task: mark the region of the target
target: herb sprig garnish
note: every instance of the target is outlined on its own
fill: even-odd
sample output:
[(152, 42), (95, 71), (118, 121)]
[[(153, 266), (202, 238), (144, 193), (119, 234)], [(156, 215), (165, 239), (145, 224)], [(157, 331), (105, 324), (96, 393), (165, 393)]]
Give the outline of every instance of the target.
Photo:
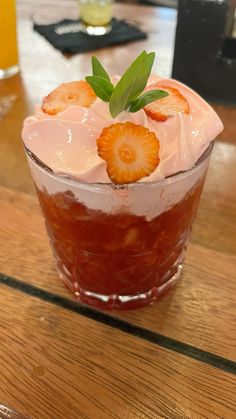
[(113, 118), (123, 111), (136, 112), (153, 101), (163, 98), (169, 94), (165, 91), (156, 89), (147, 91), (142, 93), (147, 84), (155, 58), (155, 52), (149, 53), (143, 51), (125, 72), (114, 87), (108, 74), (102, 65), (96, 57), (92, 56), (92, 67), (93, 75), (85, 78), (96, 94), (100, 99), (106, 102), (109, 102), (109, 107), (111, 115)]

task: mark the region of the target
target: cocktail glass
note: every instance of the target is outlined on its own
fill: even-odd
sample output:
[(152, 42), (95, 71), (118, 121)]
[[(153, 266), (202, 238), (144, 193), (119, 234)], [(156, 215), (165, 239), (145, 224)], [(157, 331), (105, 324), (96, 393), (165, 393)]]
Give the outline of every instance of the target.
[(124, 309), (135, 308), (149, 304), (155, 301), (175, 284), (180, 274), (184, 257), (192, 226), (197, 210), (213, 146), (212, 142), (199, 160), (191, 169), (154, 182), (141, 182), (125, 185), (103, 184), (90, 184), (55, 174), (27, 150), (28, 159), (55, 258), (59, 275), (77, 298), (84, 302), (101, 308)]

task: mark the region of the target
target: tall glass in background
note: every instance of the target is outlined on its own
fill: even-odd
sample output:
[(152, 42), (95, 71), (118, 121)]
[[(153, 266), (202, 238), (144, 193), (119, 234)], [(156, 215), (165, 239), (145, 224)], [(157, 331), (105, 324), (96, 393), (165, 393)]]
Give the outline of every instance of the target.
[(15, 0), (0, 0), (0, 80), (11, 76), (17, 73), (19, 69), (18, 66), (18, 54), (17, 43), (16, 20), (16, 7)]
[(111, 30), (112, 8), (113, 0), (79, 0), (79, 11), (81, 22), (84, 28), (84, 31), (90, 35), (103, 35), (107, 33)]

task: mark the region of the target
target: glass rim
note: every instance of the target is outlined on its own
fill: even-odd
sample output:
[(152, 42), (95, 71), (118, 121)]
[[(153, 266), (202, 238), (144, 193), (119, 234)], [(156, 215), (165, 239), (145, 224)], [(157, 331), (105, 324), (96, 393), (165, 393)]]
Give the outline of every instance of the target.
[(212, 150), (214, 146), (214, 140), (209, 143), (208, 147), (204, 151), (195, 164), (189, 169), (172, 174), (164, 178), (153, 181), (140, 182), (140, 181), (132, 183), (120, 184), (96, 182), (86, 182), (67, 175), (63, 175), (54, 173), (53, 170), (46, 165), (39, 159), (25, 146), (24, 147), (27, 155), (32, 162), (42, 171), (47, 175), (59, 181), (65, 182), (72, 185), (76, 187), (81, 187), (101, 189), (101, 188), (108, 189), (120, 190), (125, 189), (131, 189), (140, 188), (145, 185), (150, 187), (155, 186), (162, 186), (169, 183), (176, 182), (190, 175), (198, 170), (205, 162), (210, 155)]

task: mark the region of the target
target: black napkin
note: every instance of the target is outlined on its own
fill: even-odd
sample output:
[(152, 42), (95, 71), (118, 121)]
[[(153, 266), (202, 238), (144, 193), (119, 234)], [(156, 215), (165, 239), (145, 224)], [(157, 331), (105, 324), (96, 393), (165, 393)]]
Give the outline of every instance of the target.
[(57, 23), (46, 25), (42, 25), (34, 24), (34, 30), (38, 32), (42, 35), (56, 48), (65, 53), (80, 53), (122, 43), (138, 40), (146, 39), (147, 35), (136, 27), (122, 20), (112, 19), (112, 28), (110, 32), (104, 35), (96, 36), (89, 35), (82, 32), (80, 20), (72, 20), (66, 19)]

